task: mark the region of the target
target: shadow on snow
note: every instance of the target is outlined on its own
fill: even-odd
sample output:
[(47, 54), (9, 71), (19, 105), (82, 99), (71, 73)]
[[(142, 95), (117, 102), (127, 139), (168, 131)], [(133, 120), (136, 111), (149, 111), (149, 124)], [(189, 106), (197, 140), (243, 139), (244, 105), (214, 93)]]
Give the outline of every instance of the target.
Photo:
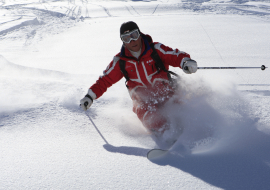
[[(255, 129), (247, 136), (239, 142), (240, 146), (231, 147), (233, 150), (218, 152), (194, 154), (183, 156), (171, 153), (162, 158), (154, 160), (152, 162), (161, 166), (168, 165), (179, 169), (205, 181), (210, 184), (223, 189), (233, 189), (238, 190), (243, 189), (269, 189), (270, 185), (269, 175), (270, 177), (270, 140), (269, 136)], [(245, 141), (244, 145), (240, 142), (244, 140)]]

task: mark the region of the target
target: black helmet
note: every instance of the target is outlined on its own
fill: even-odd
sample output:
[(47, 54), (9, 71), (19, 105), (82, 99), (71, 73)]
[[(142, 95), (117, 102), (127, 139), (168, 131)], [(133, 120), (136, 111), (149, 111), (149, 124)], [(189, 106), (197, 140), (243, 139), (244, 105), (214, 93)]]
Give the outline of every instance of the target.
[(120, 38), (121, 36), (121, 35), (125, 33), (125, 32), (129, 32), (135, 29), (138, 29), (139, 33), (141, 34), (140, 30), (136, 23), (132, 21), (128, 21), (128, 22), (123, 23), (120, 28)]

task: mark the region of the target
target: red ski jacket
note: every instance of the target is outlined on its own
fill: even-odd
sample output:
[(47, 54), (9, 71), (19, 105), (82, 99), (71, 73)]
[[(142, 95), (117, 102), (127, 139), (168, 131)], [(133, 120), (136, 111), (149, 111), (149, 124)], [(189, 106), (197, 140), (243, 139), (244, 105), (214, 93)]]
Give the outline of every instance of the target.
[[(128, 90), (132, 100), (136, 100), (139, 101), (143, 100), (145, 101), (149, 99), (149, 97), (157, 97), (161, 98), (166, 96), (172, 93), (173, 89), (170, 85), (168, 76), (166, 72), (162, 70), (158, 71), (155, 65), (155, 61), (151, 57), (152, 49), (150, 46), (153, 42), (151, 37), (148, 35), (141, 34), (142, 38), (142, 52), (138, 59), (132, 56), (129, 50), (124, 46), (122, 46), (121, 51), (116, 55), (103, 73), (103, 74), (90, 89), (96, 94), (96, 99), (100, 97), (108, 88), (123, 78), (124, 76), (120, 69), (119, 62), (120, 58), (126, 62), (125, 66), (125, 70), (126, 70), (130, 79), (127, 82)], [(169, 70), (169, 66), (177, 67), (181, 68), (181, 63), (184, 58), (190, 58), (190, 55), (177, 49), (173, 50), (173, 49), (162, 44), (154, 41), (154, 46), (158, 53), (166, 69)]]

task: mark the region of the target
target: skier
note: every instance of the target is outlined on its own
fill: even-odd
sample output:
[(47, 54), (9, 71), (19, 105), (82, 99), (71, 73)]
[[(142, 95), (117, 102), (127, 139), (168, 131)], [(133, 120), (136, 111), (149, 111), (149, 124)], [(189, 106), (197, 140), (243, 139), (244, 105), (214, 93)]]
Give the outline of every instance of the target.
[(126, 78), (126, 85), (133, 103), (133, 112), (135, 112), (144, 126), (156, 136), (161, 136), (164, 132), (170, 128), (170, 123), (165, 115), (160, 111), (165, 104), (175, 93), (175, 88), (170, 75), (175, 73), (168, 71), (169, 66), (178, 67), (188, 74), (195, 73), (197, 70), (197, 64), (195, 60), (190, 59), (190, 55), (177, 49), (173, 50), (173, 49), (157, 42), (153, 42), (151, 36), (143, 34), (135, 22), (131, 21), (122, 24), (120, 28), (120, 37), (123, 42), (121, 50), (113, 59), (104, 72), (104, 74), (91, 86), (86, 95), (80, 102), (82, 109), (86, 111), (92, 104), (94, 100), (100, 98), (107, 89), (124, 77)]

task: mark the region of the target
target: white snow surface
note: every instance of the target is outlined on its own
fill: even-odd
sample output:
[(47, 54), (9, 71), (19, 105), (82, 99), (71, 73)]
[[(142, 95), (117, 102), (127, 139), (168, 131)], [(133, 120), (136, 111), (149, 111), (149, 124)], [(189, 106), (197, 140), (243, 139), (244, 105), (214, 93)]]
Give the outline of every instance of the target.
[[(101, 1), (83, 0), (0, 0), (0, 168), (0, 189), (164, 189), (205, 189), (266, 190), (270, 188), (270, 69), (214, 70), (199, 70), (194, 74), (188, 75), (176, 68), (170, 69), (180, 74), (178, 98), (182, 103), (178, 105), (168, 103), (166, 110), (172, 121), (184, 127), (184, 131), (168, 155), (163, 159), (150, 162), (146, 157), (148, 150), (158, 147), (132, 111), (132, 104), (124, 83), (124, 79), (113, 86), (85, 112), (80, 109), (79, 102), (89, 88), (98, 78), (114, 56), (120, 49), (119, 27), (124, 21), (134, 20), (139, 26), (141, 31), (152, 36), (153, 40), (189, 53), (199, 66), (252, 67), (269, 66), (270, 53), (270, 4), (269, 0), (182, 0)], [(184, 146), (189, 153), (182, 153), (182, 146)]]

